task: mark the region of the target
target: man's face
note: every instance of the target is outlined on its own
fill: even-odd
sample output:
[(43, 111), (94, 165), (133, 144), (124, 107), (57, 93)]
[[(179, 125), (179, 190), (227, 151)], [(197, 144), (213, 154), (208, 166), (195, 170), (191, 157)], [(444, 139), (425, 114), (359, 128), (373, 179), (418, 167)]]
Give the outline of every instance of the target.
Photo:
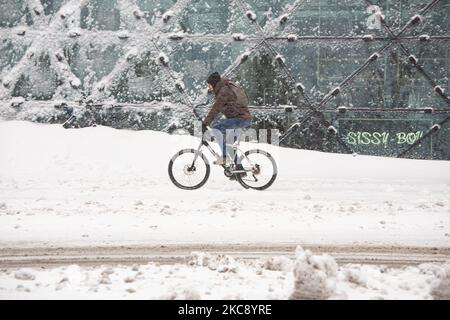
[(208, 86), (208, 93), (212, 93), (214, 90), (213, 86), (209, 83), (207, 84)]

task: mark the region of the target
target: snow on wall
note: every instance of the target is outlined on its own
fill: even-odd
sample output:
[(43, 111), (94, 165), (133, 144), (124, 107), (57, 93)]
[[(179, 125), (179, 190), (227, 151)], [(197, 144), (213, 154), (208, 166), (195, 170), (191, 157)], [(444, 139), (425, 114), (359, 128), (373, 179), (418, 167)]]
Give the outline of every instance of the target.
[[(161, 82), (160, 95), (171, 99), (174, 77), (183, 80), (188, 86), (188, 97), (193, 100), (205, 98), (204, 80), (209, 72), (217, 70), (226, 73), (245, 51), (254, 47), (261, 37), (274, 35), (295, 43), (299, 37), (333, 34), (340, 36), (361, 35), (361, 39), (368, 39), (368, 33), (363, 26), (368, 18), (367, 8), (363, 1), (354, 8), (340, 7), (338, 16), (343, 16), (335, 25), (320, 25), (315, 30), (316, 20), (305, 20), (309, 31), (298, 24), (303, 11), (309, 11), (312, 17), (321, 9), (322, 21), (332, 22), (326, 14), (336, 9), (331, 5), (317, 4), (302, 0), (287, 0), (274, 5), (271, 1), (215, 0), (194, 1), (189, 0), (169, 1), (125, 0), (106, 1), (102, 0), (23, 0), (17, 5), (13, 4), (17, 1), (8, 0), (1, 4), (3, 13), (0, 32), (5, 38), (6, 61), (2, 61), (0, 99), (4, 101), (14, 96), (23, 96), (29, 100), (65, 100), (124, 101), (130, 103), (148, 102), (155, 99), (155, 94), (146, 94), (157, 82)], [(278, 52), (275, 56), (287, 56), (286, 62), (298, 79), (311, 77), (304, 67), (310, 67), (314, 61), (300, 61), (295, 66), (296, 55), (286, 43), (271, 43)], [(331, 62), (353, 63), (376, 52), (376, 46), (360, 48), (368, 52), (357, 54), (353, 59), (345, 50), (350, 46), (336, 42), (328, 47), (341, 56), (343, 60)], [(332, 78), (339, 80), (337, 71), (326, 70), (336, 74), (331, 77), (319, 77), (315, 86), (310, 79), (303, 80), (309, 92), (324, 96), (335, 83)], [(151, 65), (145, 56), (155, 57), (163, 52), (174, 61), (166, 73), (159, 66)], [(423, 23), (436, 18), (436, 14), (421, 16), (406, 6), (405, 15), (415, 13)], [(393, 18), (402, 12), (393, 4)], [(428, 27), (431, 31), (446, 32), (444, 25), (439, 29)], [(309, 50), (317, 50), (318, 46), (305, 43)], [(377, 36), (385, 35), (382, 30), (372, 31)], [(347, 23), (353, 20), (354, 26), (348, 29)], [(443, 79), (447, 77), (445, 73), (436, 75)], [(146, 74), (156, 74), (156, 78), (146, 77)], [(325, 63), (316, 73), (328, 67)], [(129, 71), (136, 68), (137, 74)], [(424, 32), (417, 34), (423, 38)], [(369, 34), (371, 41), (375, 35)], [(245, 40), (245, 45), (238, 43)], [(447, 83), (436, 83), (441, 86)]]
[[(175, 122), (193, 118), (192, 105), (213, 100), (206, 93), (205, 80), (210, 72), (217, 71), (236, 80), (248, 93), (252, 106), (262, 108), (259, 118), (274, 114), (268, 109), (279, 111), (271, 122), (283, 122), (282, 129), (286, 129), (289, 121), (283, 113), (285, 105), (304, 110), (315, 108), (333, 88), (342, 88), (321, 107), (330, 111), (344, 105), (347, 109), (362, 107), (389, 109), (395, 108), (416, 109), (431, 107), (435, 110), (450, 109), (447, 95), (449, 84), (449, 61), (440, 48), (446, 46), (441, 37), (449, 34), (448, 25), (443, 23), (449, 4), (441, 0), (426, 13), (405, 1), (394, 1), (377, 9), (395, 32), (410, 24), (403, 36), (410, 37), (404, 43), (410, 52), (406, 56), (398, 46), (382, 50), (390, 34), (383, 28), (369, 28), (367, 23), (380, 16), (372, 16), (365, 1), (339, 5), (305, 0), (261, 1), (249, 0), (34, 0), (4, 0), (0, 5), (0, 102), (0, 114), (3, 118), (62, 122), (71, 116), (59, 105), (64, 102), (70, 110), (77, 110), (86, 118), (90, 115), (99, 120), (96, 110), (101, 106), (139, 110), (151, 117), (157, 114), (157, 104), (170, 105), (174, 115), (164, 128)], [(134, 116), (124, 111), (121, 116), (115, 115), (111, 123), (118, 127), (134, 126), (124, 120)], [(367, 61), (371, 62), (351, 82), (341, 87), (342, 82)], [(416, 63), (423, 65), (426, 75), (416, 70)], [(14, 99), (20, 96), (26, 100), (17, 106)], [(92, 119), (80, 125), (88, 125), (97, 121)], [(92, 104), (97, 106), (95, 110), (88, 110)]]

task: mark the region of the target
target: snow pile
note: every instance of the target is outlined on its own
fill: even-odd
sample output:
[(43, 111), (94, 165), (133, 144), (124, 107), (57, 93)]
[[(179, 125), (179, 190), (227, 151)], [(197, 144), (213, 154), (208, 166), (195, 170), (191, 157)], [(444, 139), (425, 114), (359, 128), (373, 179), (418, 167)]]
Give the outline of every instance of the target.
[(159, 300), (201, 300), (201, 296), (198, 291), (192, 288), (184, 288), (182, 289), (177, 289), (172, 291), (157, 298)]
[(308, 250), (298, 247), (296, 254), (296, 259), (294, 269), (294, 274), (295, 284), (294, 291), (291, 296), (291, 299), (297, 300), (304, 299), (326, 299), (333, 295), (336, 284), (336, 277), (338, 269), (337, 263), (331, 256), (325, 255), (318, 256), (313, 254)]
[(36, 279), (36, 278), (32, 271), (27, 269), (21, 269), (17, 271), (14, 276), (15, 276), (16, 279), (21, 280), (31, 281)]
[(216, 272), (223, 273), (228, 272), (237, 273), (239, 269), (238, 264), (232, 257), (225, 255), (212, 255), (207, 253), (199, 252), (194, 252), (186, 259), (188, 265), (196, 267), (206, 267), (211, 270), (218, 271)]
[(441, 274), (438, 274), (438, 278), (440, 279), (435, 287), (433, 288), (431, 293), (434, 299), (439, 300), (450, 300), (450, 261), (441, 269)]
[(100, 276), (99, 279), (99, 284), (103, 284), (105, 285), (110, 284), (112, 283), (110, 277), (113, 273), (114, 275), (114, 270), (111, 268), (106, 268), (106, 269), (102, 271)]
[(343, 270), (343, 272), (344, 280), (348, 282), (357, 286), (359, 286), (367, 288), (367, 278), (359, 267), (353, 266), (354, 267), (349, 267)]
[(276, 257), (271, 257), (266, 259), (262, 261), (261, 266), (263, 268), (267, 270), (274, 271), (281, 271), (290, 272), (292, 271), (294, 266), (294, 262), (290, 259), (288, 257), (282, 256), (274, 256)]

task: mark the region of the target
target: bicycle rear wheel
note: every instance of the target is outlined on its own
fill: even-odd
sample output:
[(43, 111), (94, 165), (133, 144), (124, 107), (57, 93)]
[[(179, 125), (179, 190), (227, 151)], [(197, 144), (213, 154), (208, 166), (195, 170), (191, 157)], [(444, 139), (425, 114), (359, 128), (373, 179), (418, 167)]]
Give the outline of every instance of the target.
[(174, 155), (169, 162), (168, 169), (169, 176), (172, 182), (179, 188), (187, 190), (194, 190), (203, 186), (209, 178), (210, 172), (210, 166), (206, 157), (200, 152), (194, 149), (183, 149)]
[(277, 177), (277, 166), (274, 158), (266, 151), (256, 149), (254, 150), (250, 150), (246, 152), (238, 159), (238, 163), (241, 164), (246, 173), (245, 175), (237, 174), (236, 177), (238, 181), (243, 187), (258, 190), (264, 190), (271, 186)]

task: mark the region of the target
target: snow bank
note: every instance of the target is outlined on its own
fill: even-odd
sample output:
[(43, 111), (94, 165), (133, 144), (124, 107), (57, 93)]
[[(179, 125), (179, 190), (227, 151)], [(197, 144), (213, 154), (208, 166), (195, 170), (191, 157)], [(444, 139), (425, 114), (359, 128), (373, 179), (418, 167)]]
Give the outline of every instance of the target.
[[(93, 179), (109, 176), (116, 177), (166, 177), (165, 169), (170, 158), (179, 149), (198, 146), (198, 139), (188, 136), (170, 135), (162, 132), (144, 131), (118, 130), (102, 126), (71, 130), (67, 130), (58, 125), (46, 125), (17, 121), (0, 122), (0, 178), (7, 179), (68, 179), (89, 177)], [(344, 179), (349, 180), (368, 179), (388, 181), (403, 180), (424, 183), (449, 183), (450, 167), (448, 161), (435, 161), (400, 159), (368, 156), (355, 156), (275, 147), (260, 143), (259, 147), (272, 153), (278, 161), (279, 173), (278, 180), (298, 178)], [(259, 146), (251, 143), (245, 143), (243, 149), (255, 148)]]
[[(167, 134), (162, 132), (118, 130), (102, 126), (67, 130), (58, 125), (17, 122), (0, 122), (0, 244), (6, 246), (24, 245), (29, 246), (52, 245), (75, 246), (176, 243), (264, 243), (447, 246), (450, 238), (449, 162), (397, 159), (378, 157), (343, 155), (276, 147), (265, 144), (242, 143), (243, 150), (259, 147), (270, 152), (276, 159), (279, 171), (275, 182), (265, 193), (243, 189), (239, 184), (226, 178), (221, 168), (212, 165), (210, 179), (200, 190), (189, 192), (176, 188), (169, 179), (167, 169), (169, 159), (181, 149), (198, 147), (200, 141), (192, 136)], [(280, 268), (274, 260), (265, 270)]]
[(238, 266), (236, 262), (232, 257), (225, 255), (212, 255), (207, 253), (199, 252), (193, 252), (190, 257), (187, 258), (188, 265), (195, 266), (207, 267), (211, 270), (216, 270), (221, 273), (225, 272), (229, 272), (238, 273)]
[(276, 271), (291, 271), (293, 268), (293, 261), (290, 259), (284, 256), (274, 256), (276, 257), (272, 257), (265, 259), (267, 260), (262, 261), (261, 267), (267, 270)]
[(437, 276), (439, 279), (436, 286), (433, 288), (431, 294), (433, 295), (434, 299), (441, 300), (450, 300), (450, 260), (444, 267), (439, 270), (438, 268), (437, 271)]
[(367, 299), (369, 295), (371, 299), (450, 299), (450, 261), (443, 264), (423, 264), (416, 267), (404, 267), (400, 269), (390, 268), (383, 266), (350, 264), (338, 266), (334, 258), (328, 255), (315, 255), (308, 250), (297, 247), (295, 263), (293, 268), (294, 286), (290, 299)]
[[(81, 267), (76, 265), (54, 268), (42, 269), (0, 270), (0, 299), (161, 299), (165, 300), (234, 299), (389, 299), (449, 299), (448, 282), (450, 264), (425, 264), (414, 267), (406, 267), (399, 269), (382, 266), (349, 264), (338, 267), (332, 257), (324, 255), (315, 255), (300, 248), (296, 252), (295, 264), (287, 257), (276, 257), (278, 267), (261, 268), (270, 258), (257, 261), (240, 261), (229, 257), (201, 252), (193, 253), (186, 264), (164, 265), (151, 264), (111, 267), (107, 266)], [(235, 265), (239, 272), (225, 272), (220, 268), (211, 267), (220, 261), (224, 265)]]

